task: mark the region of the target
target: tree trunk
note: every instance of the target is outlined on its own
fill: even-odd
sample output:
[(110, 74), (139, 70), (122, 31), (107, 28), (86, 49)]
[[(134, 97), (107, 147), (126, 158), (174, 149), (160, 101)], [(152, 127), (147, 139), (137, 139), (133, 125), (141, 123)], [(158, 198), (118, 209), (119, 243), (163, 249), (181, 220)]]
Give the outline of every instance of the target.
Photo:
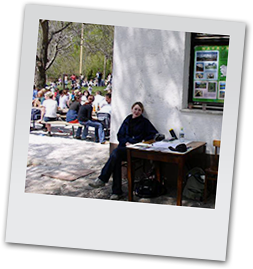
[(83, 74), (83, 70), (82, 72), (83, 68), (82, 66), (83, 64), (83, 42), (84, 28), (84, 24), (82, 24), (81, 32), (81, 36), (80, 51), (80, 58), (79, 73), (80, 75)]
[(44, 88), (46, 84), (46, 66), (48, 61), (47, 57), (48, 51), (48, 43), (49, 37), (48, 39), (49, 32), (49, 28), (48, 21), (46, 20), (41, 20), (40, 23), (42, 30), (42, 43), (40, 47), (41, 47), (38, 57), (36, 57), (36, 82), (36, 86), (40, 88)]
[(37, 67), (36, 70), (37, 68), (36, 75), (36, 80), (35, 85), (39, 88), (44, 88), (46, 84), (46, 70), (42, 67)]

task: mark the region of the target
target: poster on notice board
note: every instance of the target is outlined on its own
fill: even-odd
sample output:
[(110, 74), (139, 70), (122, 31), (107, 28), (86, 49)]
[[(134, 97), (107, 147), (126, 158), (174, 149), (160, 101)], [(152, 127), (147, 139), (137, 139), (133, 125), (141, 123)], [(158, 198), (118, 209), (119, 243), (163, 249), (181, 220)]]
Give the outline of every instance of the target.
[(223, 103), (224, 101), (226, 86), (226, 80), (227, 66), (229, 46), (195, 46), (194, 71), (193, 100), (200, 102), (212, 102)]

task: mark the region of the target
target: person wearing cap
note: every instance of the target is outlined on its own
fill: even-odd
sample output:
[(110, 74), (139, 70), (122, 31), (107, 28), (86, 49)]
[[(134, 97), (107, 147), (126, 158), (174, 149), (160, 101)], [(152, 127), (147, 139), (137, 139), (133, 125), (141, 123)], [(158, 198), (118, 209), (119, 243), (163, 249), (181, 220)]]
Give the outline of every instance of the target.
[[(56, 114), (58, 106), (57, 103), (57, 101), (53, 100), (53, 93), (49, 91), (50, 92), (45, 93), (45, 99), (42, 104), (41, 116), (40, 123), (43, 119), (46, 122), (54, 121), (57, 120), (57, 114)], [(47, 136), (52, 136), (51, 131), (51, 124), (46, 124), (46, 127), (48, 132)]]

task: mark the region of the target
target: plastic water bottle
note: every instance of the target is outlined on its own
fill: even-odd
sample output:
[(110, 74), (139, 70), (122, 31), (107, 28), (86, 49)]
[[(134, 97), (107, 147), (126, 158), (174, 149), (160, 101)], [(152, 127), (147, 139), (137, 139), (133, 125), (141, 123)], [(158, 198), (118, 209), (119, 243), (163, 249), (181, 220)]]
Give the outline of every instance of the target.
[(179, 140), (180, 142), (184, 142), (184, 140), (185, 136), (183, 128), (182, 127), (179, 133)]

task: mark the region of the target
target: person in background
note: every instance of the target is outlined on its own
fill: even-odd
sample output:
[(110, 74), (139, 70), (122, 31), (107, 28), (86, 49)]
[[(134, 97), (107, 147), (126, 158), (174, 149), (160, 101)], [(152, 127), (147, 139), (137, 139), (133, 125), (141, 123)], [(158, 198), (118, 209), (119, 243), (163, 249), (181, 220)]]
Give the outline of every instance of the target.
[(126, 117), (121, 126), (119, 130), (117, 135), (119, 143), (118, 148), (114, 149), (108, 160), (101, 171), (100, 175), (94, 182), (89, 184), (91, 187), (96, 188), (103, 187), (109, 180), (111, 175), (113, 175), (112, 194), (110, 198), (112, 200), (118, 200), (122, 195), (122, 186), (121, 169), (122, 161), (127, 160), (127, 151), (126, 147), (132, 144), (153, 139), (158, 132), (151, 122), (142, 115), (144, 111), (144, 105), (140, 102), (135, 102), (132, 106), (132, 113)]
[(37, 97), (38, 91), (37, 86), (36, 88), (34, 84), (33, 92), (33, 96), (32, 100), (36, 99)]
[(88, 100), (88, 96), (90, 95), (88, 91), (89, 90), (85, 90), (83, 93), (83, 95), (81, 97), (81, 105), (82, 105)]
[(88, 90), (91, 95), (92, 93), (92, 84), (90, 83), (88, 87)]
[(88, 134), (88, 127), (90, 126), (95, 128), (95, 137), (96, 141), (94, 142), (104, 144), (105, 142), (104, 138), (104, 134), (103, 125), (99, 122), (93, 119), (92, 118), (92, 113), (93, 107), (92, 109), (92, 104), (94, 100), (94, 96), (92, 95), (91, 94), (88, 98), (87, 102), (79, 108), (78, 116), (78, 120), (80, 124), (84, 125), (84, 129), (82, 135), (82, 137), (80, 137), (81, 133), (81, 127), (79, 127), (76, 134), (76, 138), (79, 139), (86, 140), (86, 138)]
[(70, 107), (71, 105), (75, 100), (75, 94), (73, 88), (69, 93), (69, 103)]
[(64, 75), (64, 84), (67, 85), (68, 85), (68, 76), (66, 75)]
[(110, 130), (111, 112), (111, 94), (109, 93), (108, 92), (105, 96), (105, 100), (102, 101), (100, 105), (100, 109), (97, 113), (97, 117), (99, 121), (103, 124), (104, 128), (106, 129), (105, 134), (106, 137), (109, 137), (110, 135), (109, 128)]
[(98, 112), (100, 109), (102, 101), (106, 100), (105, 99), (105, 97), (101, 95), (101, 91), (97, 91), (95, 97), (94, 104), (93, 104), (95, 108), (95, 112), (96, 111)]
[[(41, 113), (41, 117), (40, 122), (43, 120), (46, 122), (54, 121), (57, 120), (57, 110), (58, 106), (56, 101), (54, 100), (53, 99), (53, 93), (49, 91), (45, 95), (45, 100), (43, 101)], [(52, 136), (51, 131), (51, 124), (47, 123), (46, 125), (47, 131), (48, 131), (47, 136)]]
[(56, 88), (54, 94), (54, 100), (56, 100), (59, 107), (59, 99), (60, 97), (59, 90), (60, 89)]
[(45, 99), (44, 95), (46, 92), (46, 91), (44, 88), (42, 89), (38, 92), (37, 97), (38, 98), (34, 99), (33, 104), (34, 107), (40, 107)]
[(81, 99), (81, 96), (77, 95), (75, 96), (74, 97), (74, 102), (71, 103), (73, 104), (71, 104), (66, 116), (66, 121), (72, 123), (79, 123), (77, 118), (78, 116), (78, 112), (81, 105), (80, 103)]
[(69, 107), (69, 100), (67, 94), (67, 90), (60, 90), (59, 93), (60, 94), (59, 101), (59, 106), (61, 109), (65, 109)]
[(100, 104), (100, 111), (98, 112), (105, 113), (111, 114), (111, 93), (107, 93), (105, 96), (105, 98)]
[(80, 76), (80, 80), (79, 78), (80, 84), (80, 90), (83, 86), (84, 78), (84, 76), (81, 72)]
[(71, 77), (71, 83), (72, 85), (76, 83), (76, 78), (75, 74), (72, 74)]

